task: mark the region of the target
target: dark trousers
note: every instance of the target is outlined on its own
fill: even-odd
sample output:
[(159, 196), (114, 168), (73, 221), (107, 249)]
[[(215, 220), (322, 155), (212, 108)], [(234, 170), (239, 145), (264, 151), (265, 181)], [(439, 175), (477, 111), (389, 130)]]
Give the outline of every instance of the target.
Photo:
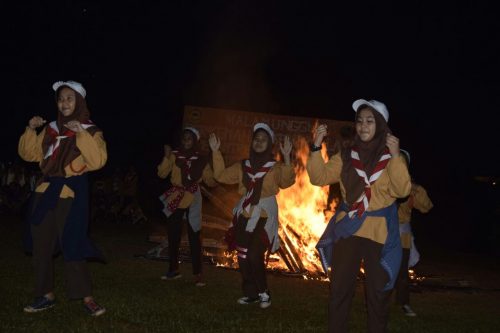
[[(72, 199), (60, 199), (57, 204), (54, 210), (50, 210), (46, 215), (43, 221), (38, 225), (31, 225), (31, 230), (33, 242), (33, 263), (35, 274), (35, 296), (38, 297), (54, 291), (54, 250), (61, 241), (63, 233), (65, 221), (71, 207)], [(68, 295), (70, 299), (77, 299), (91, 296), (91, 280), (89, 271), (85, 261), (75, 261), (65, 262), (65, 272)]]
[(179, 271), (179, 249), (181, 240), (183, 224), (184, 224), (183, 215), (186, 214), (187, 218), (188, 237), (189, 241), (192, 260), (193, 274), (197, 275), (202, 272), (202, 259), (201, 236), (201, 231), (194, 232), (189, 222), (189, 208), (183, 209), (178, 208), (168, 217), (167, 222), (169, 257), (170, 257), (169, 264), (169, 272)]
[(385, 332), (387, 326), (389, 311), (390, 295), (390, 291), (383, 291), (384, 286), (388, 281), (389, 277), (380, 264), (381, 252), (383, 245), (362, 237), (352, 236), (347, 238), (338, 240), (334, 246), (333, 255), (329, 305), (329, 332), (347, 332), (347, 324), (353, 296), (355, 292), (356, 280), (360, 267), (361, 260), (363, 260), (365, 272), (365, 296), (368, 313), (368, 332)]
[(238, 260), (239, 268), (242, 278), (242, 287), (244, 296), (252, 298), (256, 297), (261, 293), (267, 290), (267, 282), (266, 277), (264, 255), (268, 247), (263, 237), (267, 237), (264, 228), (267, 218), (260, 218), (253, 232), (247, 232), (245, 229), (247, 225), (248, 219), (240, 215), (235, 227), (235, 238), (238, 249)]
[(410, 304), (409, 279), (408, 269), (408, 265), (410, 253), (410, 249), (403, 248), (402, 262), (401, 266), (396, 283), (395, 287), (396, 295), (396, 300), (398, 304), (403, 305)]

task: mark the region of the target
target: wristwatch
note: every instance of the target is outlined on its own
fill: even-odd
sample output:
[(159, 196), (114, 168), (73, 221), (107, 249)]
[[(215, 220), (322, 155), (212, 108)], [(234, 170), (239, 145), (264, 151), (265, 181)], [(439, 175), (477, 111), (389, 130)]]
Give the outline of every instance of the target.
[(310, 146), (310, 152), (313, 152), (321, 150), (322, 147), (320, 145), (319, 147), (314, 145), (314, 143), (311, 143)]

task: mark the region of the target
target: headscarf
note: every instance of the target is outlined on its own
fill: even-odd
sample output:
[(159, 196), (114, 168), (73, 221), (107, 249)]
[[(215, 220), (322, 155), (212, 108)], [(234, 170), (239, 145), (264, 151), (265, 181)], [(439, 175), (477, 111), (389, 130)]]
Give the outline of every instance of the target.
[[(259, 129), (255, 130), (252, 137), (252, 141), (250, 147), (249, 159), (252, 170), (258, 170), (262, 168), (266, 163), (273, 160), (273, 143), (272, 138), (270, 133), (260, 127)], [(268, 142), (266, 150), (260, 153), (256, 152), (253, 148), (253, 141), (257, 133), (262, 132), (266, 134), (268, 138)], [(262, 188), (264, 177), (256, 179), (253, 193), (250, 200), (251, 205), (256, 205), (260, 200)], [(248, 189), (251, 181), (246, 172), (243, 172), (243, 182), (244, 186)], [(242, 162), (242, 167), (244, 171), (245, 159)]]
[[(90, 120), (90, 113), (87, 106), (85, 98), (76, 91), (67, 86), (63, 85), (57, 89), (55, 96), (57, 101), (60, 92), (65, 87), (75, 92), (75, 109), (71, 115), (65, 117), (58, 109), (58, 115), (56, 123), (60, 135), (69, 136), (61, 140), (56, 154), (46, 158), (42, 161), (40, 166), (44, 176), (49, 177), (57, 176), (62, 177), (66, 176), (65, 167), (69, 165), (74, 159), (78, 157), (81, 153), (76, 144), (76, 138), (75, 133), (64, 126), (68, 121), (76, 120), (83, 124), (93, 124)], [(44, 156), (55, 141), (55, 137), (49, 133), (49, 129), (47, 125), (45, 133), (42, 143), (42, 150)], [(86, 129), (92, 135), (101, 130), (94, 125)]]
[[(189, 187), (198, 181), (202, 176), (203, 171), (208, 161), (207, 157), (200, 155), (199, 150), (199, 141), (197, 135), (191, 129), (185, 128), (182, 134), (187, 133), (192, 136), (193, 144), (192, 148), (186, 149), (181, 144), (175, 153), (176, 157), (175, 164), (180, 168), (181, 172), (181, 180), (184, 187)], [(191, 160), (189, 159), (195, 156), (197, 157), (197, 159)]]
[[(353, 146), (357, 149), (361, 161), (365, 168), (368, 178), (371, 176), (372, 172), (386, 148), (386, 140), (387, 134), (391, 132), (385, 120), (381, 114), (367, 105), (363, 105), (358, 108), (358, 112), (365, 108), (370, 109), (375, 119), (376, 127), (376, 131), (374, 137), (368, 142), (363, 142), (357, 133), (354, 138), (354, 142)], [(346, 191), (346, 202), (350, 206), (361, 196), (364, 191), (365, 185), (364, 181), (360, 178), (352, 164), (350, 147), (343, 147), (341, 151), (342, 164), (341, 179)]]

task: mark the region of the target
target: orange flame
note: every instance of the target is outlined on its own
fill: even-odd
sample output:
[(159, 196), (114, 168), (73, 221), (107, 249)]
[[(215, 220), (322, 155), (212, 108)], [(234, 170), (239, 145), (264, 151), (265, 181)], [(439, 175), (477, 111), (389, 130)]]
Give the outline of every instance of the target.
[[(285, 241), (280, 245), (286, 248), (291, 246), (293, 251), (300, 257), (300, 265), (310, 274), (317, 275), (322, 273), (322, 268), (317, 251), (315, 247), (335, 209), (336, 203), (335, 201), (328, 205), (329, 186), (319, 187), (311, 184), (307, 173), (305, 167), (309, 153), (309, 146), (304, 138), (299, 138), (295, 147), (298, 147), (296, 155), (297, 160), (296, 173), (296, 181), (294, 185), (289, 188), (280, 191), (277, 197), (279, 209), (280, 227), (279, 233), (282, 240), (287, 239), (291, 243)], [(268, 263), (271, 268), (287, 268), (283, 260)], [(326, 147), (323, 145), (321, 153), (324, 160), (327, 161)]]

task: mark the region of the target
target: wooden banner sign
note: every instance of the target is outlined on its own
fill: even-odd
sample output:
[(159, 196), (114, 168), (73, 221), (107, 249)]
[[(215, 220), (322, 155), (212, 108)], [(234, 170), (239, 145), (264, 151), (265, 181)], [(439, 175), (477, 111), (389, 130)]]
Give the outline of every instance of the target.
[(208, 141), (208, 137), (210, 133), (214, 133), (221, 139), (221, 145), (220, 149), (228, 166), (238, 161), (248, 157), (252, 134), (253, 127), (255, 123), (262, 122), (267, 123), (275, 133), (275, 152), (279, 151), (279, 143), (283, 142), (283, 137), (289, 135), (294, 143), (300, 137), (306, 138), (307, 142), (311, 142), (314, 129), (318, 124), (327, 124), (329, 134), (326, 138), (327, 146), (329, 150), (329, 156), (335, 151), (335, 144), (340, 137), (340, 129), (345, 126), (353, 126), (353, 122), (347, 121), (340, 121), (329, 119), (323, 119), (261, 113), (192, 106), (185, 106), (184, 110), (183, 121), (183, 126), (192, 126), (198, 129), (201, 135), (201, 149), (206, 152), (209, 152)]

